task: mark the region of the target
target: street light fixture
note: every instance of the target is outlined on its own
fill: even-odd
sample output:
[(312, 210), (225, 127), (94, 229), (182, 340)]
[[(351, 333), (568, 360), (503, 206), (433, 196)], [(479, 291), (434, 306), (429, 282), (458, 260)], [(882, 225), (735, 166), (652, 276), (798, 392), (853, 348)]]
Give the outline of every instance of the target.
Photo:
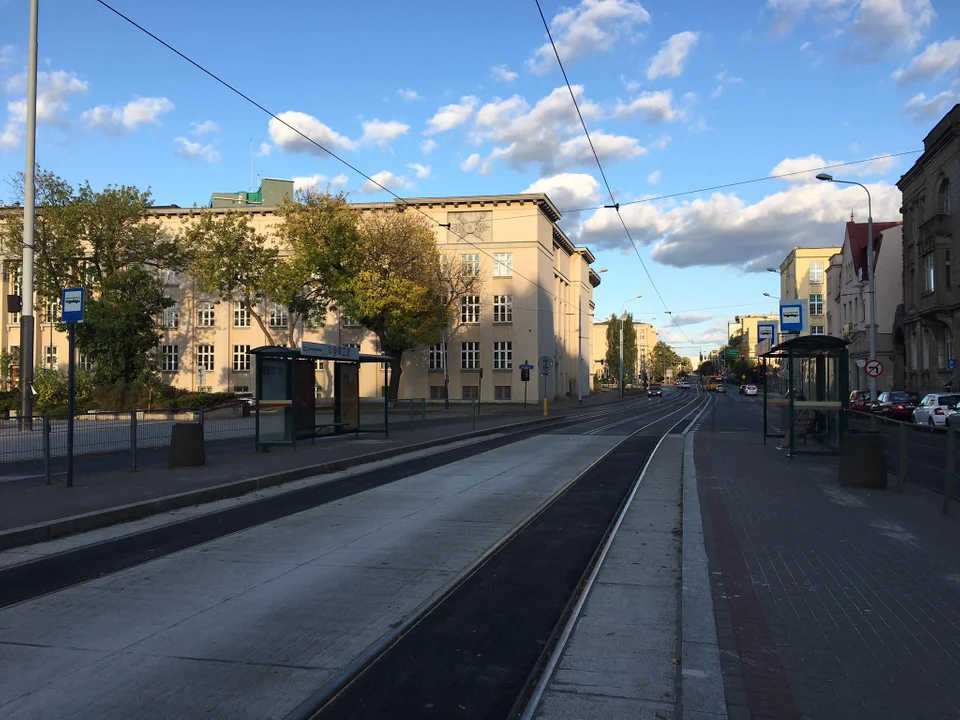
[[(820, 181), (859, 186), (866, 192), (868, 200), (868, 216), (867, 265), (870, 302), (870, 325), (868, 337), (869, 341), (869, 361), (876, 360), (876, 315), (874, 259), (874, 243), (872, 209), (872, 200), (869, 189), (861, 183), (853, 181), (837, 180), (832, 175), (821, 173), (815, 177)], [(872, 402), (876, 404), (877, 396), (877, 377), (870, 377), (870, 393)]]
[(630, 302), (640, 299), (644, 296), (641, 294), (625, 301), (622, 306), (622, 310), (620, 318), (620, 330), (619, 353), (619, 385), (621, 400), (624, 396), (624, 348), (623, 350), (624, 338), (625, 306)]
[(764, 292), (766, 293), (763, 293), (763, 296), (774, 299), (778, 300), (782, 299), (781, 298), (777, 296), (773, 296), (772, 294), (768, 293)]

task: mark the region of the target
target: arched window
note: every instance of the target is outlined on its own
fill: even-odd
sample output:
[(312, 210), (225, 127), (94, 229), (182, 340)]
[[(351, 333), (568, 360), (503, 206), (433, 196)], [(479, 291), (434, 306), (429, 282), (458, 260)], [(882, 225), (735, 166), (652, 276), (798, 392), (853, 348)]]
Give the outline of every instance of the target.
[(951, 214), (950, 184), (948, 179), (944, 179), (939, 186), (938, 195), (938, 212), (946, 214)]

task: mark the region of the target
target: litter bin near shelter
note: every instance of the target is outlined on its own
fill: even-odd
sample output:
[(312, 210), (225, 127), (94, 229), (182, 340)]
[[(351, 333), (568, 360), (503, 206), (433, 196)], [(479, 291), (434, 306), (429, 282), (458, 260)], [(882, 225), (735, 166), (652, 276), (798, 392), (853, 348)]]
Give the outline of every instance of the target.
[(882, 434), (878, 432), (862, 432), (855, 430), (849, 430), (841, 436), (840, 448), (839, 481), (841, 486), (876, 489), (884, 489), (887, 485), (887, 471)]

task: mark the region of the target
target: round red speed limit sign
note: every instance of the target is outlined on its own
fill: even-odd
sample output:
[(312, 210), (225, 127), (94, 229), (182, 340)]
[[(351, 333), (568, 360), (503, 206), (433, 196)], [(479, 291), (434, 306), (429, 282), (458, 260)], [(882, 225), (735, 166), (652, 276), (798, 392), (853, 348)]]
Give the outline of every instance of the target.
[(879, 377), (883, 373), (884, 367), (881, 361), (873, 359), (866, 363), (865, 370), (866, 374), (871, 377)]

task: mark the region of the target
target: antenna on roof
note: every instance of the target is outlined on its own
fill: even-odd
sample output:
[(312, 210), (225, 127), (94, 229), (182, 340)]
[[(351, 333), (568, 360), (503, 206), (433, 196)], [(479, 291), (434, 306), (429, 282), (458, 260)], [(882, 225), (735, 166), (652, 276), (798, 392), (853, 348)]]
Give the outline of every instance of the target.
[(854, 213), (853, 209), (851, 209), (850, 218), (850, 222), (854, 222)]

